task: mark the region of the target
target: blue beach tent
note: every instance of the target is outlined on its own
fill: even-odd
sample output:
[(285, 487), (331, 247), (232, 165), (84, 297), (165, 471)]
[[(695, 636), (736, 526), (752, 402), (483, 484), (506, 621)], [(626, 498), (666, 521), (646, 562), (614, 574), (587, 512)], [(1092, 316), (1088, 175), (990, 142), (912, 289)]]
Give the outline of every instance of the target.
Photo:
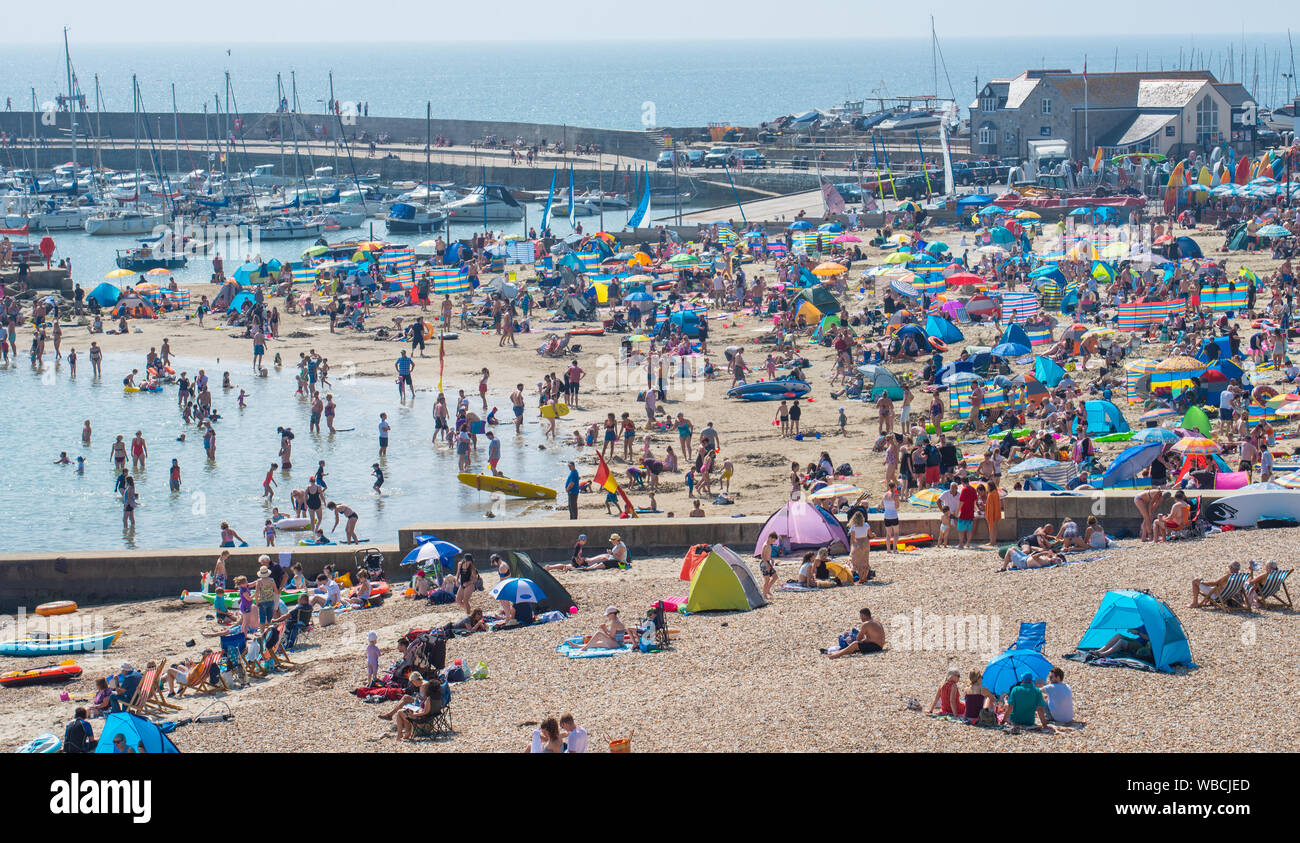
[[(1085, 402), (1085, 409), (1087, 424), (1086, 431), (1089, 436), (1105, 435), (1115, 433), (1129, 432), (1130, 428), (1119, 409), (1111, 401), (1095, 400)], [(1077, 431), (1077, 418), (1072, 425), (1072, 432)]]
[(1001, 337), (1000, 344), (1014, 344), (1023, 346), (1027, 348), (1031, 347), (1032, 343), (1025, 329), (1020, 324), (1012, 323), (1007, 326)]
[(962, 342), (965, 338), (961, 331), (951, 322), (936, 315), (932, 314), (927, 317), (926, 326), (926, 332), (928, 336), (937, 338), (947, 344)]
[(95, 751), (97, 753), (113, 753), (113, 738), (119, 734), (123, 735), (127, 746), (138, 753), (138, 745), (143, 744), (145, 752), (152, 754), (161, 753), (179, 753), (178, 748), (161, 730), (158, 726), (146, 718), (126, 712), (120, 712), (107, 715)]
[(1128, 635), (1130, 630), (1142, 630), (1149, 639), (1152, 651), (1152, 663), (1157, 669), (1173, 673), (1173, 665), (1180, 664), (1195, 668), (1186, 637), (1180, 622), (1167, 605), (1145, 592), (1130, 590), (1119, 590), (1106, 593), (1089, 627), (1077, 646), (1078, 650), (1097, 650), (1104, 646), (1117, 634)]

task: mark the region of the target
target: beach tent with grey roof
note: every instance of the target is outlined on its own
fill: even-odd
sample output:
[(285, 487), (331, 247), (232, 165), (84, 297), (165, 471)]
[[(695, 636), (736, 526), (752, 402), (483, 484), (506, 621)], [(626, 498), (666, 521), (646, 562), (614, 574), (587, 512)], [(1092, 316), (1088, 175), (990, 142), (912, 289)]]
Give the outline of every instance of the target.
[(801, 290), (795, 297), (792, 303), (792, 307), (797, 308), (803, 301), (810, 304), (824, 315), (837, 314), (841, 309), (841, 305), (834, 295), (820, 286), (813, 286)]
[(536, 584), (544, 594), (544, 598), (536, 603), (537, 612), (557, 611), (568, 615), (576, 605), (569, 593), (554, 577), (541, 566), (533, 562), (527, 553), (520, 551), (510, 551), (505, 554), (511, 577), (530, 580)]
[(1139, 631), (1149, 639), (1151, 650), (1150, 664), (1159, 670), (1172, 673), (1176, 664), (1194, 668), (1187, 639), (1180, 622), (1168, 605), (1145, 592), (1132, 590), (1115, 590), (1106, 593), (1089, 627), (1076, 647), (1081, 651), (1092, 651), (1102, 648), (1116, 635), (1131, 638)]

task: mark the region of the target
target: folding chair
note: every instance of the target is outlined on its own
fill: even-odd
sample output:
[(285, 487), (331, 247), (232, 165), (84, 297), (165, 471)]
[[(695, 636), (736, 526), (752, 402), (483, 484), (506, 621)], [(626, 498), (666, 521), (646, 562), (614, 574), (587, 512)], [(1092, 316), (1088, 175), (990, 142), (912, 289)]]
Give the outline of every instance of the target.
[(430, 719), (422, 723), (413, 724), (412, 737), (425, 737), (433, 739), (451, 737), (455, 733), (452, 725), (449, 705), (444, 704), (430, 716)]
[(1288, 608), (1294, 608), (1286, 586), (1286, 580), (1292, 569), (1286, 570), (1274, 570), (1270, 572), (1265, 580), (1258, 589), (1257, 597), (1259, 606), (1264, 608), (1266, 600), (1273, 599), (1281, 606)]
[(1231, 575), (1216, 596), (1213, 592), (1206, 596), (1209, 604), (1202, 604), (1229, 611), (1247, 608), (1246, 589), (1249, 575), (1245, 572), (1240, 572)]

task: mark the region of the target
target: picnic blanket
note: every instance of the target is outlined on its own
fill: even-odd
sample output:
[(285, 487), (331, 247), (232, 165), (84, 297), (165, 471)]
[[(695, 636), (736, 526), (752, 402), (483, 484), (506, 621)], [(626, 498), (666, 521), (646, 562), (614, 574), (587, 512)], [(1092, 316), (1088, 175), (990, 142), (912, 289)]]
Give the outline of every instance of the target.
[(822, 589), (805, 586), (797, 583), (787, 583), (778, 587), (778, 590), (792, 592), (816, 592)]
[(631, 646), (620, 648), (591, 648), (585, 651), (580, 650), (584, 642), (581, 636), (574, 636), (563, 641), (557, 646), (556, 651), (572, 659), (610, 657), (615, 655), (633, 652), (635, 648)]

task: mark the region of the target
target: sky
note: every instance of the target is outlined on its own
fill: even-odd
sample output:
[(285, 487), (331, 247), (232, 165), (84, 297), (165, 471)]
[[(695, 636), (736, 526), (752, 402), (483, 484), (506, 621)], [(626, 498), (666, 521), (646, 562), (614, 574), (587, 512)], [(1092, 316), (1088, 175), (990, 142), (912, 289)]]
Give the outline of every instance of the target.
[[(4, 12), (6, 44), (50, 44), (60, 41), (65, 24), (74, 43), (88, 44), (304, 42), (351, 42), (532, 40), (569, 41), (585, 38), (640, 40), (686, 40), (808, 38), (831, 32), (837, 38), (927, 37), (932, 14), (940, 38), (1095, 35), (1108, 33), (1199, 34), (1237, 34), (1246, 20), (1226, 21), (1222, 2), (1182, 0), (1176, 5), (1093, 0), (1066, 13), (1064, 4), (1031, 4), (1002, 15), (983, 2), (933, 0), (925, 5), (873, 3), (868, 0), (610, 0), (568, 0), (556, 5), (532, 0), (490, 0), (486, 2), (313, 0), (309, 3), (224, 0), (216, 5), (137, 0), (125, 6), (94, 0), (63, 0), (51, 8), (38, 3), (10, 3)], [(813, 25), (805, 29), (791, 18), (795, 16)]]

